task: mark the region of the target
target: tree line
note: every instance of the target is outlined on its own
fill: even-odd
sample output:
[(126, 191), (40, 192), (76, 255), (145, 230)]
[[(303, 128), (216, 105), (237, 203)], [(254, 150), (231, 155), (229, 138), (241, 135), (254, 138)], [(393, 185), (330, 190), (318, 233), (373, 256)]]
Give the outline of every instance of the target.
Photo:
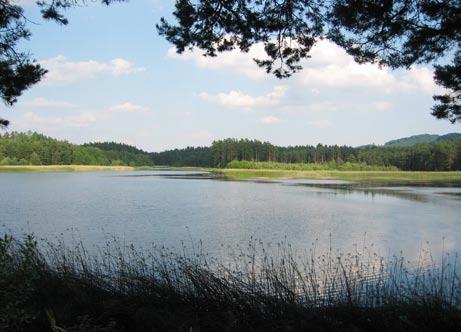
[(37, 133), (21, 133), (13, 132), (0, 135), (0, 165), (66, 165), (70, 164), (93, 165), (114, 165), (147, 166), (159, 165), (172, 166), (217, 167), (229, 167), (233, 161), (265, 162), (291, 164), (328, 164), (331, 169), (335, 164), (337, 169), (341, 169), (347, 163), (384, 167), (395, 167), (402, 170), (425, 171), (442, 171), (461, 170), (461, 140), (457, 139), (434, 142), (409, 146), (382, 146), (370, 145), (359, 147), (354, 147), (343, 145), (302, 145), (283, 147), (274, 145), (270, 143), (257, 140), (228, 138), (214, 141), (210, 147), (190, 147), (150, 153), (129, 145), (114, 142), (92, 143), (79, 145), (56, 139)]
[(82, 145), (72, 144), (66, 141), (59, 140), (37, 133), (23, 133), (13, 132), (0, 135), (0, 165), (68, 165), (72, 164), (83, 165), (111, 165), (115, 166), (122, 165), (138, 166), (147, 165), (152, 165), (152, 160), (148, 153), (133, 147), (124, 144), (114, 143), (93, 143)]
[(151, 154), (152, 160), (155, 165), (181, 166), (204, 167), (209, 167), (216, 166), (211, 161), (210, 157), (211, 155), (211, 147), (187, 147), (183, 149), (176, 149), (153, 153)]
[(239, 139), (226, 139), (213, 142), (210, 153), (211, 165), (217, 167), (224, 167), (233, 160), (241, 160), (261, 162), (300, 163), (335, 163), (339, 166), (344, 163), (363, 163), (370, 165), (387, 167), (393, 166), (403, 170), (426, 171), (438, 171), (461, 170), (461, 140), (457, 139), (403, 147), (389, 147), (372, 145), (357, 147), (319, 144), (315, 145), (279, 147), (267, 142), (262, 142), (257, 140)]

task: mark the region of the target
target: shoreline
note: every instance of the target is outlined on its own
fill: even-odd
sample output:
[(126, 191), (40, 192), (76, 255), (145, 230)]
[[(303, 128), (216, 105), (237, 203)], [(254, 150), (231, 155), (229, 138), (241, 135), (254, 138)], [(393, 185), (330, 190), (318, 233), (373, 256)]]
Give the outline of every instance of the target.
[(89, 165), (42, 165), (38, 166), (32, 165), (7, 165), (3, 166), (0, 166), (0, 173), (36, 173), (59, 172), (80, 172), (103, 171), (124, 171), (135, 170), (135, 167), (127, 166), (111, 166)]
[(441, 172), (431, 172), (423, 171), (419, 172), (413, 171), (342, 171), (338, 170), (304, 171), (281, 170), (263, 169), (220, 169), (210, 171), (217, 175), (233, 180), (241, 180), (245, 181), (260, 180), (278, 180), (301, 179), (324, 180), (338, 180), (349, 181), (359, 183), (396, 183), (400, 182), (409, 183), (444, 182), (458, 182), (461, 184), (461, 171)]
[(236, 181), (248, 181), (267, 180), (271, 181), (297, 179), (328, 180), (341, 180), (359, 183), (397, 183), (418, 184), (425, 183), (450, 182), (461, 183), (461, 171), (447, 171), (443, 172), (433, 171), (354, 171), (330, 170), (305, 170), (261, 169), (220, 169), (214, 168), (192, 167), (139, 166), (112, 166), (90, 165), (48, 165), (44, 166), (24, 165), (6, 165), (0, 167), (0, 173), (36, 173), (59, 172), (86, 172), (109, 171), (173, 170), (182, 171), (200, 171), (209, 172), (218, 178)]

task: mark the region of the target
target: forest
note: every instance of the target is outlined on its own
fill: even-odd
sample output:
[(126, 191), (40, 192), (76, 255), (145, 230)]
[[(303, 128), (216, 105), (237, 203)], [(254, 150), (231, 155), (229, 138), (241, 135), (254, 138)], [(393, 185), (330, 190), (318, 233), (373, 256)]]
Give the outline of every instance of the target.
[(400, 147), (393, 147), (370, 145), (359, 147), (332, 145), (312, 145), (280, 147), (267, 142), (245, 139), (230, 139), (213, 141), (211, 148), (190, 148), (179, 150), (172, 150), (153, 154), (153, 160), (155, 164), (165, 164), (177, 166), (198, 166), (227, 167), (232, 161), (274, 162), (290, 164), (295, 163), (323, 164), (328, 163), (336, 163), (338, 170), (343, 163), (362, 163), (372, 166), (395, 167), (402, 170), (423, 171), (438, 171), (461, 170), (461, 140), (457, 139)]
[(216, 167), (220, 168), (236, 166), (235, 161), (263, 162), (290, 164), (328, 164), (328, 168), (343, 169), (345, 164), (358, 164), (385, 167), (407, 171), (442, 171), (461, 170), (461, 140), (456, 138), (406, 146), (386, 146), (369, 145), (358, 147), (331, 145), (302, 145), (283, 147), (257, 140), (228, 138), (214, 141), (210, 147), (191, 147), (150, 153), (128, 145), (114, 142), (94, 143), (79, 145), (48, 137), (38, 133), (22, 133), (12, 132), (0, 135), (0, 165), (105, 165), (152, 166), (156, 165), (169, 166)]
[(122, 165), (137, 166), (152, 165), (152, 161), (149, 154), (141, 150), (124, 144), (112, 143), (95, 143), (80, 145), (72, 144), (68, 142), (48, 137), (38, 133), (21, 133), (13, 132), (0, 135), (0, 165), (105, 165), (117, 166)]

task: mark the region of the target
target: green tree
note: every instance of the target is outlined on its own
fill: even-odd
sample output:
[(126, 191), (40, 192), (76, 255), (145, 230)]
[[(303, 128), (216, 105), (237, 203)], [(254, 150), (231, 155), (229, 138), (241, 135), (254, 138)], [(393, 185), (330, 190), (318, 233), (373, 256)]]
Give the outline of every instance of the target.
[(17, 164), (20, 165), (28, 165), (29, 163), (27, 159), (23, 158), (21, 158), (18, 162)]
[(0, 165), (11, 165), (12, 163), (11, 164), (11, 159), (9, 157), (5, 157), (0, 161)]
[(30, 155), (29, 160), (30, 164), (35, 165), (40, 165), (42, 164), (39, 156), (36, 152), (34, 152)]
[(57, 150), (52, 152), (51, 163), (53, 165), (57, 165), (61, 164), (61, 155), (60, 151)]

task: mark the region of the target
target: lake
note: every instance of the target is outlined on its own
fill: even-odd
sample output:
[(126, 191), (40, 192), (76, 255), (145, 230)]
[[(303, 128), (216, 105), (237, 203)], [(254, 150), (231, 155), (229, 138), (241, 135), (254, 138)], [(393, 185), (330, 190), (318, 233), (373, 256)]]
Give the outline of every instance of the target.
[(318, 251), (328, 250), (330, 246), (342, 251), (373, 245), (373, 250), (384, 256), (402, 253), (409, 259), (416, 258), (421, 249), (429, 247), (436, 256), (444, 252), (461, 252), (461, 187), (389, 187), (363, 188), (339, 181), (292, 180), (272, 183), (224, 181), (210, 178), (202, 173), (166, 171), (118, 172), (0, 174), (0, 231), (16, 234), (31, 233), (50, 239), (61, 238), (67, 241), (82, 240), (87, 246), (100, 245), (113, 236), (128, 244), (132, 243), (140, 247), (148, 247), (153, 243), (175, 248), (196, 245), (201, 241), (205, 250), (214, 256), (226, 255), (229, 247), (244, 246), (253, 238), (272, 246), (281, 241), (290, 244), (297, 251), (309, 250), (314, 243)]

